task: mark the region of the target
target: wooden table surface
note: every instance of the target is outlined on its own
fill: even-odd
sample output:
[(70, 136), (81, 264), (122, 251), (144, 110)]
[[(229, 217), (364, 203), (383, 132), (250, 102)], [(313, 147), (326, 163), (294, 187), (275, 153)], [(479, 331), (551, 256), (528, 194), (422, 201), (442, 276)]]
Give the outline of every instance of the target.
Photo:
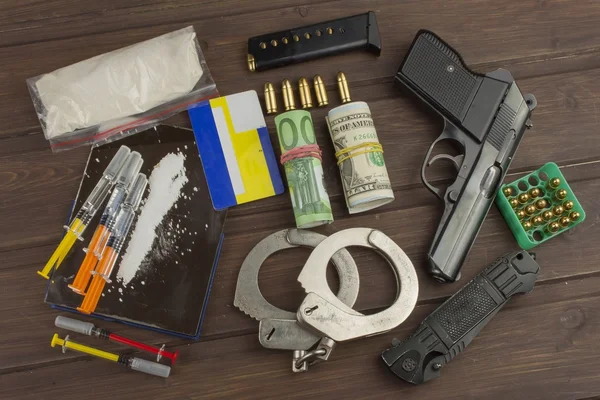
[[(518, 399), (589, 399), (600, 394), (600, 267), (599, 261), (600, 129), (600, 3), (596, 0), (464, 1), (416, 0), (304, 0), (299, 6), (285, 0), (223, 1), (5, 0), (0, 3), (0, 179), (2, 203), (0, 210), (0, 398), (42, 399), (123, 398), (198, 399), (280, 398), (457, 399), (471, 398)], [(119, 333), (180, 350), (180, 359), (168, 379), (155, 378), (73, 353), (64, 354), (49, 345), (57, 312), (42, 302), (47, 282), (35, 274), (56, 247), (83, 171), (89, 147), (53, 155), (43, 136), (24, 79), (192, 24), (198, 33), (209, 66), (222, 95), (255, 88), (260, 94), (264, 83), (320, 74), (325, 78), (332, 106), (339, 104), (334, 83), (337, 70), (346, 72), (354, 99), (370, 103), (397, 199), (393, 203), (371, 212), (348, 216), (331, 144), (324, 123), (325, 109), (313, 109), (318, 141), (323, 150), (326, 178), (336, 222), (317, 231), (328, 234), (350, 227), (371, 227), (385, 232), (404, 249), (414, 263), (420, 279), (419, 303), (407, 321), (387, 334), (338, 345), (330, 361), (311, 368), (307, 374), (291, 373), (291, 353), (263, 349), (257, 339), (257, 323), (232, 306), (238, 269), (246, 254), (260, 239), (277, 230), (295, 226), (288, 194), (230, 209), (226, 227), (226, 237), (200, 341), (192, 342), (106, 322), (98, 323)], [(417, 387), (396, 379), (383, 367), (378, 355), (394, 337), (405, 338), (429, 312), (497, 257), (518, 246), (495, 206), (491, 210), (463, 269), (463, 281), (452, 285), (437, 284), (425, 274), (425, 256), (443, 208), (421, 183), (418, 170), (427, 149), (442, 127), (393, 86), (392, 79), (418, 28), (432, 29), (460, 51), (471, 68), (484, 72), (500, 67), (510, 70), (524, 93), (533, 93), (539, 102), (533, 116), (534, 128), (527, 132), (509, 172), (509, 181), (550, 161), (557, 162), (588, 214), (587, 220), (576, 229), (536, 248), (541, 271), (535, 291), (512, 300), (469, 347), (442, 371), (441, 378)], [(245, 62), (247, 37), (360, 13), (376, 10), (384, 50), (378, 59), (362, 51), (262, 73), (249, 73)], [(291, 311), (299, 304), (303, 293), (296, 279), (309, 250), (293, 250), (272, 256), (261, 271), (260, 286), (268, 300)], [(362, 283), (356, 309), (375, 312), (392, 303), (396, 290), (392, 272), (373, 252), (355, 251)], [(450, 168), (433, 170), (432, 179), (450, 183), (453, 173)], [(79, 341), (115, 350), (117, 346), (78, 335)], [(179, 115), (170, 122), (186, 125), (187, 116)], [(275, 140), (272, 117), (267, 118)]]

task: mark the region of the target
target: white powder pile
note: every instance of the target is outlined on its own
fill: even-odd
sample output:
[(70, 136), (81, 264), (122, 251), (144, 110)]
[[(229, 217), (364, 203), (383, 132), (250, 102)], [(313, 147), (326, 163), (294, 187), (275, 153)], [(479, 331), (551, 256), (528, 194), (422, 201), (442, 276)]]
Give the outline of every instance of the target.
[[(46, 138), (50, 139), (76, 130), (113, 121), (144, 112), (191, 92), (203, 74), (196, 45), (196, 34), (192, 26), (133, 45), (97, 56), (41, 76), (35, 83), (36, 94), (43, 106), (44, 112), (40, 117), (44, 122)], [(116, 125), (124, 123), (120, 120)]]
[(134, 277), (144, 261), (151, 251), (159, 229), (163, 223), (167, 224), (165, 217), (181, 196), (182, 190), (188, 180), (184, 163), (186, 156), (181, 153), (168, 153), (155, 167), (149, 179), (149, 194), (142, 208), (127, 248), (119, 268), (117, 275), (123, 286), (127, 285)]

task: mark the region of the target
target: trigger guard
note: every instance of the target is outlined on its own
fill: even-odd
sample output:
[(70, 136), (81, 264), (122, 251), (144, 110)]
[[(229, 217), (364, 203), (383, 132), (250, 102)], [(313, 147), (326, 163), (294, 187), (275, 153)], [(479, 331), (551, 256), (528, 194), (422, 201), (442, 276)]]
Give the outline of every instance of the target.
[(464, 160), (464, 155), (462, 154), (459, 155), (454, 157), (446, 154), (440, 154), (433, 157), (428, 161), (427, 166), (430, 166), (438, 160), (442, 159), (451, 161), (455, 167), (456, 171), (460, 171), (460, 169)]

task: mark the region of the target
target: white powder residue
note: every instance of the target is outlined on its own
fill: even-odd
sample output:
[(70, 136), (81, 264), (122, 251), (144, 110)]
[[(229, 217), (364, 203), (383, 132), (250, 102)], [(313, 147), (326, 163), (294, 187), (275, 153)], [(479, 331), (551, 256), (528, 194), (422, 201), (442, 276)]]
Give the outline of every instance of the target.
[(145, 285), (145, 281), (141, 281), (141, 284), (144, 285)]
[(99, 163), (101, 161), (97, 158), (95, 158), (95, 161)]
[(32, 85), (36, 90), (36, 100), (42, 103), (45, 113), (43, 120), (48, 140), (82, 128), (92, 127), (99, 124), (112, 127), (123, 124), (138, 118), (138, 114), (187, 95), (192, 91), (202, 76), (203, 72), (197, 47), (196, 35), (192, 26), (107, 53), (102, 54), (43, 75)]
[(121, 280), (123, 285), (127, 285), (134, 277), (151, 250), (157, 235), (157, 230), (161, 225), (165, 217), (172, 207), (176, 207), (176, 201), (180, 198), (182, 189), (188, 181), (184, 164), (186, 156), (181, 153), (169, 153), (155, 166), (149, 179), (149, 193), (144, 206), (141, 210), (134, 230), (118, 271), (117, 278)]
[(195, 187), (192, 189), (196, 192), (199, 190), (197, 189), (199, 188)]

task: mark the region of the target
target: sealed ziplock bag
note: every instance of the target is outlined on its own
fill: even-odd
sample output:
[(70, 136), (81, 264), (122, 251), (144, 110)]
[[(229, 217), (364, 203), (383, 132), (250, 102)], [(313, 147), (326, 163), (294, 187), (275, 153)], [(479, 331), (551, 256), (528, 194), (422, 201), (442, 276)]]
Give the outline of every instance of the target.
[(57, 70), (53, 72), (28, 79), (27, 84), (45, 136), (54, 152), (66, 150), (87, 144), (97, 145), (110, 142), (157, 125), (160, 121), (186, 109), (189, 105), (219, 95), (202, 53), (193, 26), (185, 28), (127, 47), (97, 56)]

